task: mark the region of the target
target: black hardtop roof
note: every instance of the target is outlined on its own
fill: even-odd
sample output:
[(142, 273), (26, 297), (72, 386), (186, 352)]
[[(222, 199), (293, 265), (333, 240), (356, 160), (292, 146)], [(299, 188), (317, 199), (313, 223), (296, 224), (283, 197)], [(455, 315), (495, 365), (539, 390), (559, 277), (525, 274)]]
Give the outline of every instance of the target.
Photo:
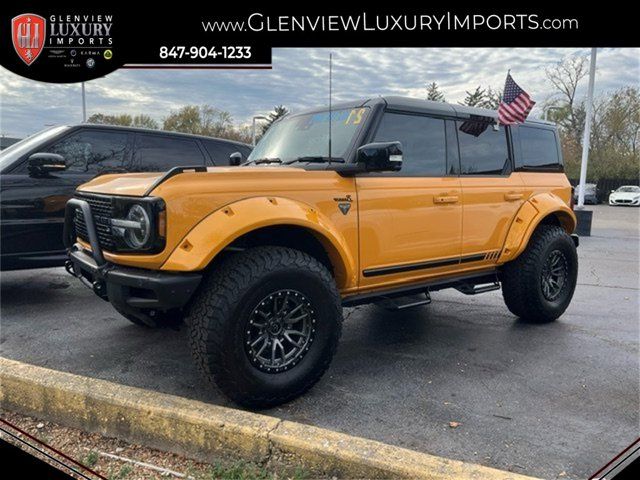
[[(447, 103), (400, 96), (382, 96), (366, 99), (362, 99), (334, 104), (332, 108), (336, 110), (340, 109), (361, 107), (362, 106), (371, 106), (382, 103), (389, 109), (412, 112), (456, 117), (459, 118), (468, 118), (472, 115), (497, 119), (498, 115), (497, 111), (487, 109)], [(525, 124), (534, 124), (555, 127), (554, 123), (538, 119), (527, 119)], [(323, 111), (327, 111), (327, 107), (325, 107), (308, 110), (298, 113), (304, 114)]]
[(211, 137), (204, 135), (200, 135), (164, 130), (139, 127), (125, 126), (104, 124), (84, 123), (67, 124), (67, 126), (73, 128), (77, 127), (103, 129), (109, 129), (145, 133), (158, 134), (191, 138), (196, 138), (206, 140), (210, 140), (239, 145), (251, 148), (251, 145), (239, 141), (226, 139), (215, 137)]

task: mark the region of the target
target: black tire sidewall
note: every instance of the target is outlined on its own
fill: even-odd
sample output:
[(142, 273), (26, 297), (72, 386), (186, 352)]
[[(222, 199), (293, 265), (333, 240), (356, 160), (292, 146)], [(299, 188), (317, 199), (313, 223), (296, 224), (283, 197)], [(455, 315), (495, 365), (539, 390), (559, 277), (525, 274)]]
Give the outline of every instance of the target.
[[(236, 307), (232, 310), (224, 329), (224, 337), (226, 341), (226, 351), (219, 352), (222, 369), (233, 375), (235, 387), (252, 396), (268, 397), (272, 395), (293, 395), (312, 378), (315, 378), (317, 369), (324, 369), (331, 358), (339, 337), (340, 321), (335, 305), (334, 294), (319, 276), (313, 273), (295, 268), (282, 268), (267, 274), (251, 284), (239, 298)], [(259, 302), (270, 294), (283, 289), (294, 289), (305, 295), (312, 305), (316, 320), (314, 341), (309, 345), (309, 350), (295, 366), (283, 372), (271, 373), (262, 371), (251, 363), (246, 353), (244, 344), (247, 323), (252, 312)]]
[[(566, 309), (571, 301), (577, 283), (578, 261), (576, 249), (572, 239), (567, 233), (562, 233), (544, 246), (540, 260), (537, 264), (535, 275), (535, 285), (531, 286), (535, 289), (536, 295), (543, 310), (549, 313), (550, 317), (556, 318), (562, 314)], [(551, 253), (556, 250), (560, 251), (564, 256), (568, 264), (567, 277), (561, 293), (558, 298), (552, 301), (548, 300), (544, 295), (542, 289), (542, 273), (545, 265)]]

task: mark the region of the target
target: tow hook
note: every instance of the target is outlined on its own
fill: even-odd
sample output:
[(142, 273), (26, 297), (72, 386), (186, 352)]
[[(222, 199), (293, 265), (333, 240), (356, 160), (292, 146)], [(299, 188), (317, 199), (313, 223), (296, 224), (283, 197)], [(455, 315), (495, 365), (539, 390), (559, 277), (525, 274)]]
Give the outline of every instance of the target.
[(107, 296), (105, 283), (101, 281), (94, 281), (92, 284), (92, 288), (95, 294), (101, 298), (105, 300), (107, 300)]
[(75, 277), (76, 275), (73, 264), (71, 260), (66, 260), (64, 265), (66, 272)]

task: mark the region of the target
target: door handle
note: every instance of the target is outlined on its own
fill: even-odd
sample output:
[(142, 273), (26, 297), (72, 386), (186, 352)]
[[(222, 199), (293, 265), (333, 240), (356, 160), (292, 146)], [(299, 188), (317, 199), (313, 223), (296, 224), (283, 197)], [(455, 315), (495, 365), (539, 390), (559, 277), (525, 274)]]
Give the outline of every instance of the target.
[(435, 204), (444, 204), (457, 203), (459, 198), (457, 197), (459, 196), (451, 195), (449, 196), (435, 196), (433, 200)]
[(504, 199), (507, 201), (515, 201), (520, 200), (523, 198), (523, 194), (521, 193), (509, 192), (504, 195)]

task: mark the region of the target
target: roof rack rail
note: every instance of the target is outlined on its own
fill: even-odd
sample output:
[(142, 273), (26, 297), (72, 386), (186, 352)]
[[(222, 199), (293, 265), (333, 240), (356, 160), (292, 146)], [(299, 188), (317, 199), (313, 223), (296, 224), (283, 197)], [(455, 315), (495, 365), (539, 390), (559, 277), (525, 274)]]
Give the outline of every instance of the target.
[(172, 168), (159, 178), (145, 191), (144, 196), (148, 196), (151, 192), (161, 184), (172, 177), (180, 174), (186, 172), (207, 172), (207, 167), (203, 165), (197, 166), (177, 166)]

